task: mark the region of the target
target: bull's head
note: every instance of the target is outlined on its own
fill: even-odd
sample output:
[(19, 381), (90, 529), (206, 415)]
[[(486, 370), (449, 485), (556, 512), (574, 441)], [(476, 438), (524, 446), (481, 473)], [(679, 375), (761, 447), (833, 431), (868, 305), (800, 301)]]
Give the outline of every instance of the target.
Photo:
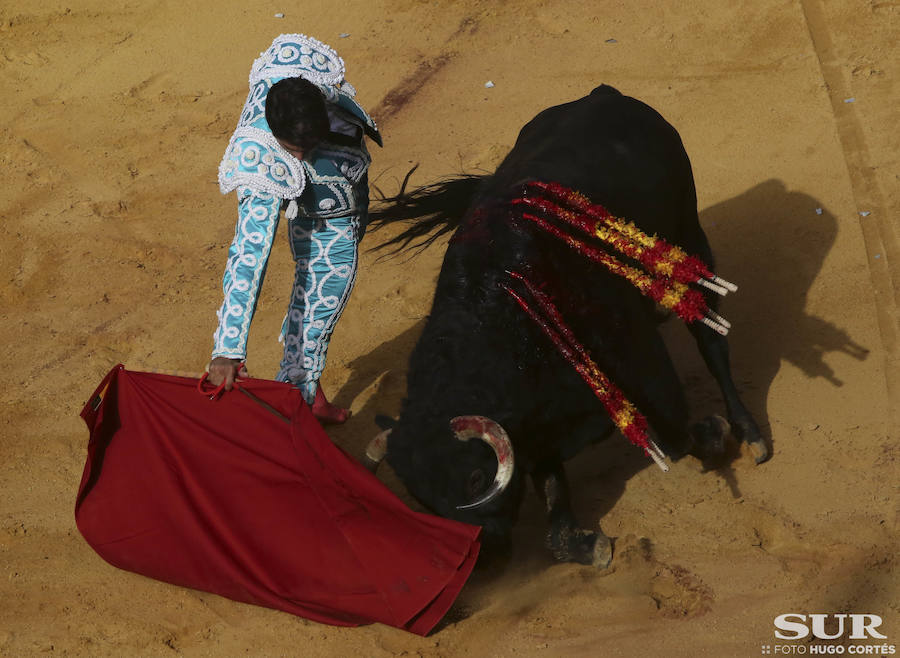
[[(390, 430), (383, 431), (370, 442), (366, 452), (366, 461), (373, 473), (385, 455), (412, 495), (437, 514), (486, 526), (486, 531), (493, 529), (502, 532), (506, 531), (487, 519), (497, 513), (507, 517), (509, 505), (502, 505), (500, 500), (514, 478), (514, 458), (512, 444), (504, 429), (497, 422), (482, 416), (458, 416), (449, 421), (449, 433), (445, 428), (446, 439), (433, 440), (420, 436), (404, 441)], [(478, 449), (477, 445), (469, 443), (472, 438), (480, 439), (491, 450)]]

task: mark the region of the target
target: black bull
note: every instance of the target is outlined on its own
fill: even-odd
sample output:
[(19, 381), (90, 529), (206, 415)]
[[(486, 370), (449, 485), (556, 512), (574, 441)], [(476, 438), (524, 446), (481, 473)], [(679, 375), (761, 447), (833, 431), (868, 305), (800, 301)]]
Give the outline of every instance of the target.
[[(528, 222), (511, 220), (510, 207), (529, 181), (553, 181), (577, 191), (651, 235), (658, 235), (712, 266), (712, 253), (699, 223), (692, 169), (678, 133), (652, 108), (603, 85), (584, 98), (543, 111), (521, 130), (516, 144), (492, 176), (458, 178), (394, 197), (372, 216), (376, 226), (413, 219), (413, 225), (388, 243), (404, 247), (427, 244), (441, 233), (456, 230), (445, 255), (429, 317), (409, 362), (407, 397), (386, 441), (386, 458), (413, 496), (437, 514), (483, 526), (486, 540), (508, 538), (522, 499), (525, 475), (530, 475), (549, 513), (548, 543), (556, 558), (606, 566), (611, 558), (611, 544), (604, 534), (580, 529), (571, 510), (563, 463), (587, 445), (609, 436), (616, 427), (592, 390), (542, 330), (509, 295), (510, 273), (525, 271), (549, 296), (591, 358), (647, 418), (657, 443), (673, 460), (689, 453), (707, 459), (722, 451), (729, 424), (716, 416), (690, 426), (684, 393), (658, 329), (659, 311), (628, 282), (571, 250), (564, 242)], [(741, 401), (731, 378), (726, 338), (699, 322), (688, 324), (708, 368), (722, 391), (732, 434), (752, 445), (759, 462), (770, 454), (755, 422)], [(497, 446), (502, 444), (504, 431), (511, 443), (515, 466), (499, 476)], [(712, 309), (716, 295), (705, 293)], [(467, 441), (473, 435), (486, 441)]]

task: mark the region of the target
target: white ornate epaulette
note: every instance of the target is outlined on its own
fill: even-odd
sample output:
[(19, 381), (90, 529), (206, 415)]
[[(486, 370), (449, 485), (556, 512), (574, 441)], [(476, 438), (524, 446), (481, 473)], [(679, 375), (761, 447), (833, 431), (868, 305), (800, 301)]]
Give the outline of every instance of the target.
[(251, 87), (262, 79), (276, 77), (280, 78), (301, 77), (319, 85), (340, 85), (344, 78), (345, 68), (343, 59), (329, 46), (311, 37), (301, 34), (284, 34), (277, 37), (266, 51), (262, 52), (252, 66), (249, 81)]
[(291, 199), (301, 196), (306, 184), (306, 175), (300, 162), (285, 151), (270, 132), (251, 126), (241, 126), (234, 132), (219, 168), (218, 177), (221, 193), (226, 194), (237, 188), (246, 186), (253, 190), (272, 194), (283, 199)]

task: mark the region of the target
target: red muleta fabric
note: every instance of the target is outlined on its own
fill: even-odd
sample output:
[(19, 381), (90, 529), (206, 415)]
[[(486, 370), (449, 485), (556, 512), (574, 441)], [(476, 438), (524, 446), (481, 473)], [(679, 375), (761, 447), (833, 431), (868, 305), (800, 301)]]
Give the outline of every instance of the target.
[(425, 636), (452, 605), (471, 572), (479, 552), (479, 528), (411, 510), (364, 467), (331, 442), (293, 385), (263, 380), (243, 380), (241, 386), (291, 420), (290, 424), (237, 389), (214, 400), (197, 392), (197, 379), (128, 371), (121, 364), (111, 370), (80, 413), (91, 432), (87, 458), (74, 512), (80, 532), (95, 551), (112, 565), (159, 580), (287, 612), (320, 622), (348, 626), (380, 622)]

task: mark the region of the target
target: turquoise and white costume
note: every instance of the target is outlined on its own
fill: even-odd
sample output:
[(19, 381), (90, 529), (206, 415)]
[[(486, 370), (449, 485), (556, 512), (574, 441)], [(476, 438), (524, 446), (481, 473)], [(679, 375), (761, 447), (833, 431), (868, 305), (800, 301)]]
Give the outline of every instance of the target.
[[(245, 358), (249, 331), (283, 203), (289, 223), (289, 237), (296, 266), (295, 282), (283, 328), (284, 354), (277, 380), (295, 383), (311, 404), (324, 365), (329, 338), (349, 298), (358, 270), (358, 243), (366, 229), (368, 201), (367, 170), (371, 160), (364, 143), (365, 134), (381, 145), (381, 137), (374, 122), (354, 99), (355, 91), (344, 79), (344, 62), (333, 49), (314, 39), (298, 33), (278, 36), (253, 64), (250, 76), (250, 92), (219, 169), (219, 181), (222, 194), (237, 190), (239, 205), (238, 220), (223, 279), (224, 303), (218, 312), (219, 324), (214, 336), (213, 357)], [(302, 77), (318, 85), (325, 97), (333, 136), (315, 148), (312, 161), (299, 161), (275, 140), (265, 118), (265, 100), (271, 86), (286, 77)]]

